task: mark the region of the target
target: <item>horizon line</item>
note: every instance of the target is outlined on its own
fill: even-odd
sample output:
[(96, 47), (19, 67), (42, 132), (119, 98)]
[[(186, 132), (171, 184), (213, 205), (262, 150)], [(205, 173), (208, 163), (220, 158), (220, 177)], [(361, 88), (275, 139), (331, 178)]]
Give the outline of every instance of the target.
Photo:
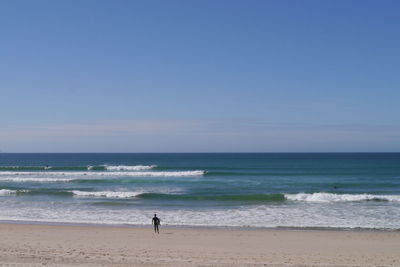
[(374, 153), (379, 154), (377, 153), (384, 154), (393, 154), (400, 153), (400, 151), (394, 152), (375, 151), (363, 152), (358, 151), (350, 152), (349, 151), (345, 152), (304, 152), (306, 151), (298, 152), (4, 152), (0, 151), (0, 154), (370, 154)]

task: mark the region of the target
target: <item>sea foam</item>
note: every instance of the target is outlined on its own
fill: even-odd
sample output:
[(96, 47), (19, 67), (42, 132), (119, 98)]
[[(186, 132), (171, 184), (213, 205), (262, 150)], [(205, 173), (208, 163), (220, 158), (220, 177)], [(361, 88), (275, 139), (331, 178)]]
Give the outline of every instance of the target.
[(5, 189), (0, 189), (0, 196), (5, 195), (9, 195), (16, 194), (17, 191), (13, 190)]
[(289, 200), (295, 201), (314, 202), (321, 202), (325, 203), (330, 202), (344, 202), (367, 201), (389, 201), (400, 202), (400, 195), (383, 195), (361, 194), (341, 194), (327, 193), (322, 192), (318, 193), (309, 193), (289, 194), (285, 194), (285, 198)]
[(81, 197), (98, 197), (117, 198), (132, 198), (137, 196), (143, 193), (144, 192), (122, 192), (106, 191), (92, 192), (86, 191), (72, 190), (74, 191), (70, 191), (76, 196)]
[(0, 181), (22, 182), (37, 182), (41, 183), (52, 182), (66, 182), (71, 181), (76, 179), (72, 178), (39, 178), (21, 177), (2, 177), (1, 176)]
[(107, 165), (105, 166), (106, 170), (113, 171), (137, 171), (148, 170), (153, 169), (157, 167), (157, 165), (143, 165), (125, 166), (120, 165), (116, 166), (109, 166)]

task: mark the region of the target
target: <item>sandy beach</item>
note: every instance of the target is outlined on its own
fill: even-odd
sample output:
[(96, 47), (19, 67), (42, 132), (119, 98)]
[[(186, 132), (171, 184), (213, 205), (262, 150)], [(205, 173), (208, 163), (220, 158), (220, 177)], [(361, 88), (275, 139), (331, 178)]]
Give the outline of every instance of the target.
[(162, 228), (160, 234), (154, 234), (151, 227), (143, 228), (100, 226), (68, 226), (13, 224), (0, 224), (0, 261), (2, 266), (69, 266), (73, 265), (82, 266), (400, 266), (400, 232), (378, 231), (332, 231), (274, 230), (270, 229), (256, 230), (185, 228)]

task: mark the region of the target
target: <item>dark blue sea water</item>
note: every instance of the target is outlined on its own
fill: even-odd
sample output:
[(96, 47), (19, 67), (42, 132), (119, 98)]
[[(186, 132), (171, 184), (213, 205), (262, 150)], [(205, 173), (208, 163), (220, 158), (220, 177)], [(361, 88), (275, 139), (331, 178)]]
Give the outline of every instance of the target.
[(35, 221), (44, 222), (148, 225), (154, 212), (158, 214), (164, 225), (264, 227), (319, 227), (400, 229), (400, 153), (269, 153), (193, 154), (0, 154), (0, 220)]

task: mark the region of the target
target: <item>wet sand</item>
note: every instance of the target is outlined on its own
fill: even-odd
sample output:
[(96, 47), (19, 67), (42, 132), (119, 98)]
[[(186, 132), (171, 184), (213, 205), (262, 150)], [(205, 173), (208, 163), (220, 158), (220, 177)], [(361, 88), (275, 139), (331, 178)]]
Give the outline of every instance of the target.
[(154, 234), (151, 227), (144, 228), (100, 226), (68, 226), (13, 224), (0, 224), (0, 265), (11, 266), (171, 266), (400, 266), (400, 232), (382, 231), (319, 231), (262, 229), (262, 230), (184, 228), (161, 228), (160, 234)]

